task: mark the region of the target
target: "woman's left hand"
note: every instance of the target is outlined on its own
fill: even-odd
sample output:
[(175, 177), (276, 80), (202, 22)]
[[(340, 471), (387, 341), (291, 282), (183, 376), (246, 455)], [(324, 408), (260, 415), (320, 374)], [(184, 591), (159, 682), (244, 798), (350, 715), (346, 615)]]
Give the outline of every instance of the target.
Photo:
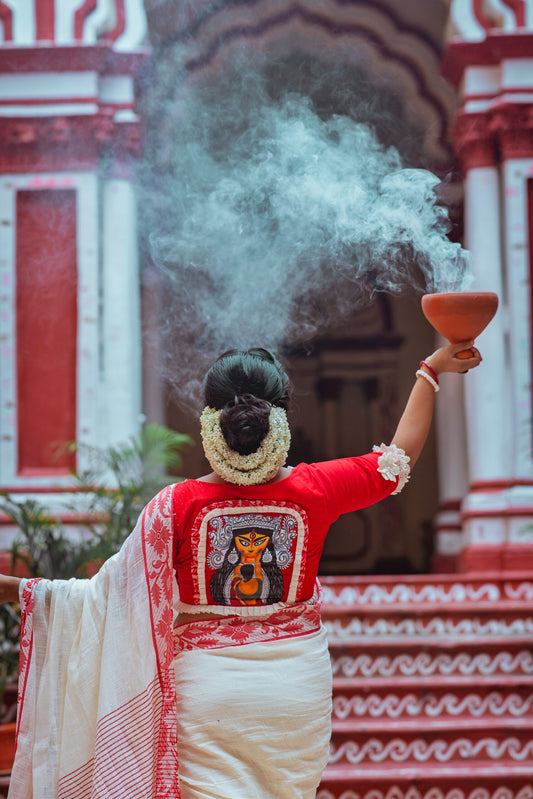
[[(431, 355), (424, 359), (425, 361), (437, 375), (446, 372), (453, 372), (460, 373), (465, 372), (477, 367), (481, 363), (482, 359), (481, 355), (478, 350), (474, 345), (474, 341), (470, 340), (456, 344), (445, 345), (437, 350)], [(473, 353), (469, 357), (463, 358), (457, 357), (459, 353), (469, 352)]]

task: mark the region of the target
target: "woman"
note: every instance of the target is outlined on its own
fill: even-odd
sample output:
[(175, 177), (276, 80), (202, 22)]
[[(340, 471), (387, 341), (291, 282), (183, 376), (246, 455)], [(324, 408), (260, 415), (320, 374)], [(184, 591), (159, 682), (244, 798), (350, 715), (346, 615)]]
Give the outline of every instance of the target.
[(14, 799), (62, 797), (180, 797), (184, 799), (249, 799), (312, 799), (327, 759), (330, 730), (331, 678), (326, 638), (320, 622), (320, 590), (315, 577), (328, 526), (342, 513), (362, 508), (402, 489), (428, 435), (440, 373), (476, 368), (482, 360), (477, 349), (467, 361), (455, 356), (474, 342), (442, 347), (423, 362), (392, 442), (364, 456), (290, 468), (284, 465), (291, 440), (285, 411), (288, 403), (288, 379), (279, 362), (267, 350), (232, 351), (221, 356), (205, 376), (205, 406), (201, 419), (204, 449), (213, 471), (204, 477), (168, 487), (150, 502), (119, 554), (109, 560), (92, 581), (20, 581), (14, 577), (0, 576), (0, 601), (17, 601), (20, 593), (23, 608), (17, 753), (10, 795)]

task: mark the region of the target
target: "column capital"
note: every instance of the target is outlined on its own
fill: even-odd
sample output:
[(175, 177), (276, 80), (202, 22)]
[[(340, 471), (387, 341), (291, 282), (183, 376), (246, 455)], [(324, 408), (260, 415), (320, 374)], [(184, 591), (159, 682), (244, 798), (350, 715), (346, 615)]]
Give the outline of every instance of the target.
[(506, 103), (482, 112), (470, 113), (459, 111), (454, 122), (452, 133), (455, 150), (461, 162), (464, 173), (473, 168), (494, 166), (511, 158), (533, 158), (533, 109), (531, 105), (519, 103)]
[(500, 157), (503, 161), (513, 158), (533, 158), (533, 110), (530, 104), (515, 103), (501, 104), (491, 112), (489, 123), (490, 130), (497, 138), (500, 151)]
[(139, 119), (117, 122), (112, 111), (102, 110), (92, 115), (3, 118), (0, 134), (0, 173), (7, 174), (22, 172), (57, 172), (94, 167), (105, 152), (111, 153), (114, 161), (121, 163), (138, 158), (142, 153), (142, 134)]
[(477, 167), (495, 166), (498, 162), (498, 156), (497, 141), (495, 133), (489, 126), (490, 116), (488, 112), (470, 113), (459, 111), (455, 120), (452, 131), (452, 136), (455, 150), (461, 163), (464, 172)]

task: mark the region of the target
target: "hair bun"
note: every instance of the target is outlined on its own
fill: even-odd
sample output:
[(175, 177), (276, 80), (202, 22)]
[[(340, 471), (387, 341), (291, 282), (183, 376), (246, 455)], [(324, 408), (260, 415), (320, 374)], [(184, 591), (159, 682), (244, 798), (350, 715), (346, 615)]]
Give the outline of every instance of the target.
[(256, 451), (269, 431), (270, 424), (269, 420), (271, 405), (268, 401), (259, 398), (251, 394), (244, 394), (236, 396), (225, 405), (220, 414), (220, 427), (227, 443), (230, 448), (242, 455), (248, 455)]

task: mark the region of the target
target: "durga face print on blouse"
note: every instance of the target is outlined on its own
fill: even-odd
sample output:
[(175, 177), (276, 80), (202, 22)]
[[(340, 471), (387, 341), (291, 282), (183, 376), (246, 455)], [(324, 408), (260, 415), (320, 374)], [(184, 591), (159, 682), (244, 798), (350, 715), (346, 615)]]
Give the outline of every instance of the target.
[[(287, 527), (286, 517), (270, 517), (260, 514), (249, 513), (212, 521), (214, 525), (210, 537), (213, 548), (210, 559), (212, 565), (217, 567), (210, 581), (210, 590), (214, 601), (218, 604), (231, 604), (254, 605), (272, 604), (281, 600), (283, 593), (283, 577), (280, 566), (285, 567), (293, 560), (286, 545), (296, 533)], [(285, 547), (281, 542), (281, 538), (285, 543)]]

